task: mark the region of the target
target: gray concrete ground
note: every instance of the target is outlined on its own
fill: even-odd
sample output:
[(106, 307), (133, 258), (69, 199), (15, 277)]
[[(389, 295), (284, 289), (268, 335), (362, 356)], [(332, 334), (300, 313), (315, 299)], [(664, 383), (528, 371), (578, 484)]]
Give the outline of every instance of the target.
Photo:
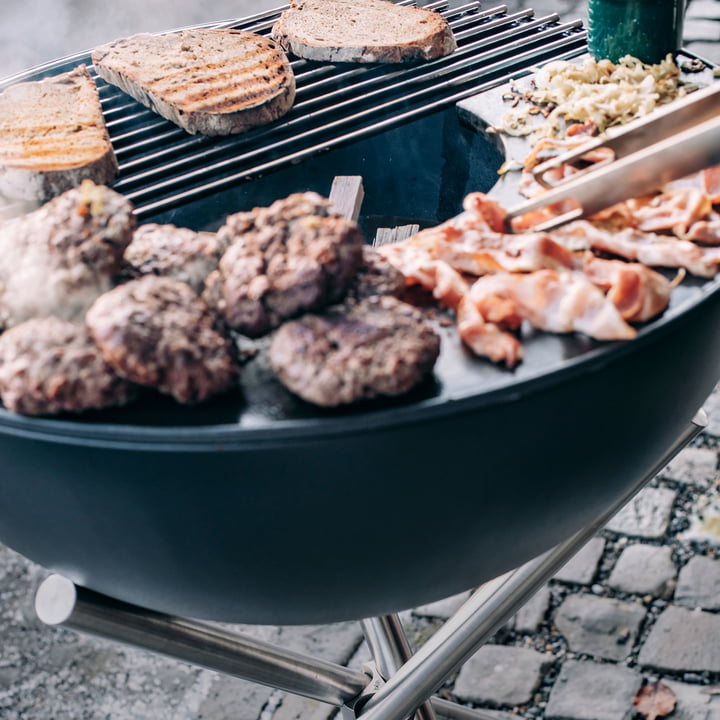
[[(670, 687), (678, 705), (671, 717), (686, 720), (720, 720), (720, 512), (718, 466), (720, 443), (720, 388), (707, 401), (711, 421), (705, 432), (623, 510), (482, 649), (442, 688), (442, 695), (472, 706), (492, 709), (498, 719), (544, 717), (550, 720), (625, 720), (633, 716), (632, 700), (643, 683), (660, 679)], [(9, 720), (324, 720), (335, 714), (333, 708), (112, 643), (40, 625), (31, 607), (34, 590), (46, 571), (0, 545), (0, 719)], [(114, 5), (53, 0), (5, 0), (0, 7), (0, 77), (119, 35), (240, 16), (275, 4), (240, 1), (154, 3), (130, 0)], [(369, 656), (357, 622), (323, 627), (244, 627), (238, 629), (264, 639), (354, 667)], [(693, 0), (686, 23), (686, 46), (710, 60), (720, 63), (720, 1)], [(421, 644), (463, 598), (459, 597), (403, 613), (411, 643)], [(558, 10), (565, 19), (585, 18), (584, 0), (508, 0), (509, 9), (528, 4), (539, 15)]]

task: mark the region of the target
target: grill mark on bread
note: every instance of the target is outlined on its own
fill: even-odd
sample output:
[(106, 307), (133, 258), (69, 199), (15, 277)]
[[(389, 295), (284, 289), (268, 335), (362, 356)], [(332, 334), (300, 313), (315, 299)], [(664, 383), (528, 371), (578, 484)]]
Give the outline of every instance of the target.
[(46, 171), (77, 167), (93, 160), (104, 147), (102, 143), (87, 143), (75, 147), (73, 157), (68, 157), (67, 153), (68, 149), (67, 141), (62, 138), (43, 138), (35, 137), (19, 143), (15, 146), (7, 149), (3, 154), (4, 159), (13, 161), (15, 168), (38, 168)]
[(354, 0), (291, 0), (290, 8), (282, 13), (272, 30), (272, 36), (286, 51), (310, 60), (336, 62), (375, 62), (396, 63), (437, 58), (455, 51), (456, 43), (452, 30), (442, 15), (426, 8), (399, 5), (385, 0), (363, 0), (362, 4)]
[[(256, 106), (283, 93), (285, 89), (284, 85), (272, 84), (274, 80), (283, 76), (281, 68), (270, 69), (262, 77), (268, 82), (267, 86), (249, 86), (236, 80), (238, 70), (259, 74), (260, 69), (268, 67), (262, 62), (257, 62), (251, 65), (241, 64), (216, 65), (217, 69), (222, 69), (222, 74), (213, 74), (215, 68), (210, 66), (197, 69), (198, 75), (185, 84), (181, 84), (184, 73), (179, 71), (148, 87), (152, 92), (165, 97), (166, 101), (182, 103), (188, 112), (207, 111), (227, 112)], [(191, 88), (194, 84), (199, 86), (197, 92), (193, 93)], [(172, 82), (178, 78), (181, 82)]]
[(84, 179), (90, 179), (99, 184), (108, 184), (117, 173), (117, 162), (106, 129), (96, 85), (85, 66), (81, 65), (72, 71), (39, 81), (20, 83), (10, 86), (0, 94), (0, 192), (12, 198), (43, 202), (77, 185)]
[(289, 110), (295, 97), (295, 82), (292, 69), (282, 49), (265, 37), (244, 31), (233, 30), (201, 29), (161, 35), (140, 34), (118, 40), (96, 49), (92, 56), (98, 73), (148, 107), (191, 133), (198, 132), (209, 135), (225, 135), (243, 131), (251, 127), (273, 121)]

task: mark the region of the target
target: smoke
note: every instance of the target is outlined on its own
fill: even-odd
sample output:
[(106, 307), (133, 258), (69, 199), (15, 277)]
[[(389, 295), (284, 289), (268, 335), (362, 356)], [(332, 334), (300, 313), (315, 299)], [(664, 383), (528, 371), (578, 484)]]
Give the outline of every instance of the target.
[(274, 8), (283, 3), (274, 0), (215, 0), (211, 3), (203, 3), (196, 0), (113, 0), (106, 2), (95, 0), (0, 0), (0, 79), (48, 61), (85, 51), (101, 43), (136, 32), (153, 32), (173, 29), (184, 26), (238, 18)]

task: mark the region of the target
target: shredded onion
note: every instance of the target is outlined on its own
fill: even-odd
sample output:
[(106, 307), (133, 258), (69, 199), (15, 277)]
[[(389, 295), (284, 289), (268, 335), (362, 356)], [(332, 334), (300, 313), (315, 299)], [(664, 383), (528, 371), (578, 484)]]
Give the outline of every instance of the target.
[[(650, 65), (630, 56), (625, 56), (616, 64), (606, 59), (597, 61), (589, 57), (581, 65), (566, 61), (553, 61), (537, 70), (534, 76), (532, 89), (522, 92), (514, 88), (511, 97), (514, 107), (504, 115), (499, 129), (509, 135), (520, 136), (529, 135), (563, 137), (569, 123), (594, 123), (602, 134), (610, 126), (623, 124), (650, 113), (658, 106), (688, 93), (688, 87), (680, 80), (680, 70), (670, 54), (658, 64)], [(538, 113), (545, 117), (544, 123), (537, 123)]]

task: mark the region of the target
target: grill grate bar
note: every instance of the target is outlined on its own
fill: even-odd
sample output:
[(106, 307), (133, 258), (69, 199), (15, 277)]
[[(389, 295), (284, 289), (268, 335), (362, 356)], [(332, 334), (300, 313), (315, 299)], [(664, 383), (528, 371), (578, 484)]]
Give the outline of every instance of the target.
[[(475, 52), (489, 42), (482, 37), (477, 42), (461, 47), (452, 55), (418, 67), (407, 69), (396, 69), (378, 68), (363, 72), (356, 69), (338, 72), (327, 82), (305, 83), (305, 75), (298, 76), (298, 83), (301, 87), (294, 107), (290, 114), (290, 118), (303, 114), (314, 105), (320, 102), (328, 105), (344, 94), (355, 93), (362, 102), (361, 91), (376, 85), (384, 85), (386, 92), (396, 92), (402, 89), (401, 79), (440, 80), (443, 73), (451, 72), (463, 61), (476, 63), (485, 59), (485, 55), (479, 59)], [(512, 16), (507, 16), (488, 24), (489, 30), (502, 28), (508, 25), (512, 27), (492, 37), (492, 42), (504, 41), (517, 34), (527, 35), (544, 24), (545, 20), (531, 21), (521, 26), (513, 27), (514, 21), (528, 17), (527, 10)], [(262, 128), (241, 137), (226, 139), (225, 141), (241, 145), (244, 141), (255, 140), (257, 136), (276, 132), (294, 120), (281, 120), (270, 128)], [(133, 149), (125, 147), (132, 134), (142, 132), (142, 128), (123, 134), (112, 133), (118, 145), (120, 155)], [(161, 127), (168, 123), (144, 109), (137, 117), (147, 112), (155, 127)], [(185, 138), (187, 143), (193, 140), (178, 128), (178, 136)], [(115, 123), (109, 123), (110, 132), (116, 127)], [(354, 78), (366, 78), (352, 84)], [(342, 84), (340, 88), (332, 89), (337, 84)], [(306, 95), (310, 96), (303, 100)]]
[[(483, 10), (478, 0), (471, 0), (449, 10), (447, 0), (440, 0), (427, 7), (441, 11), (451, 25), (459, 48), (449, 56), (429, 62), (403, 65), (321, 63), (297, 59), (291, 62), (297, 85), (296, 101), (290, 111), (276, 122), (236, 135), (225, 137), (192, 136), (97, 77), (87, 53), (58, 60), (25, 73), (29, 79), (65, 71), (84, 63), (95, 76), (106, 123), (121, 168), (114, 186), (134, 203), (139, 218), (146, 219), (330, 149), (377, 134), (454, 105), (458, 101), (524, 74), (543, 61), (573, 58), (587, 49), (581, 22), (561, 24), (556, 14), (537, 19), (531, 9), (510, 14), (506, 4)], [(230, 28), (267, 33), (287, 5), (247, 17), (193, 27)], [(25, 79), (23, 75), (6, 80), (2, 85)], [(415, 0), (401, 0), (400, 5), (413, 5)]]
[[(374, 107), (335, 122), (326, 128), (338, 131), (329, 138), (315, 138), (319, 141), (285, 153), (281, 157), (233, 172), (234, 157), (185, 174), (182, 179), (174, 178), (154, 185), (150, 194), (143, 190), (127, 195), (136, 204), (138, 216), (143, 218), (209, 194), (233, 184), (270, 171), (288, 163), (299, 162), (321, 152), (397, 126), (436, 111), (465, 98), (499, 85), (543, 60), (551, 59), (571, 59), (585, 50), (584, 33), (577, 33), (577, 43), (568, 43), (566, 38), (561, 38), (488, 65), (481, 70), (473, 70), (449, 83), (456, 92), (397, 113), (397, 105), (406, 104), (414, 98), (399, 99), (378, 107)], [(391, 115), (372, 121), (370, 116), (391, 110)], [(563, 26), (565, 30), (579, 27), (579, 22)], [(342, 132), (342, 126), (355, 124), (355, 128)], [(205, 180), (201, 187), (192, 183), (198, 180)], [(369, 124), (357, 126), (362, 120), (370, 120)], [(265, 155), (273, 148), (269, 145), (261, 155)], [(182, 183), (191, 185), (187, 190), (181, 187)], [(208, 179), (208, 175), (216, 175), (215, 179)], [(474, 84), (467, 88), (468, 80)], [(153, 199), (160, 192), (161, 198)], [(478, 84), (485, 77), (490, 78)]]
[[(158, 153), (176, 152), (198, 146), (198, 141), (205, 144), (208, 139), (190, 136), (182, 130), (133, 101), (125, 104), (125, 113), (120, 112), (116, 120), (111, 110), (107, 110), (106, 121), (120, 162), (132, 163), (132, 158), (153, 145), (154, 133), (163, 133), (166, 140), (174, 135), (178, 140), (172, 147), (162, 146)], [(368, 82), (383, 83), (392, 89), (392, 80), (407, 75), (411, 77), (425, 73), (429, 77), (434, 65), (441, 66), (448, 65), (467, 55), (473, 49), (462, 48), (447, 58), (443, 58), (419, 67), (390, 69), (384, 66), (354, 68), (347, 70), (345, 66), (326, 66), (321, 68), (324, 74), (331, 73), (319, 81), (312, 82), (316, 77), (314, 65), (309, 72), (295, 74), (298, 88), (294, 109), (285, 117), (292, 117), (306, 112), (305, 97), (313, 93), (318, 94), (325, 89), (344, 82), (347, 86), (345, 92), (350, 92), (359, 86), (351, 83), (356, 78), (366, 78)], [(229, 143), (238, 146), (276, 132), (285, 125), (281, 121), (271, 126), (230, 138), (216, 139), (218, 146)], [(510, 24), (528, 16), (528, 11), (511, 16), (501, 16), (499, 20), (487, 22), (483, 26), (483, 34), (495, 28)], [(482, 20), (493, 17), (492, 12), (478, 14)]]
[[(459, 29), (470, 23), (476, 24), (484, 20), (505, 11), (507, 6), (499, 6), (487, 11), (480, 11), (480, 0), (475, 0), (452, 10), (441, 13), (447, 19), (457, 39)], [(295, 59), (290, 62), (295, 75), (307, 78), (309, 73), (313, 73), (320, 77), (329, 76), (337, 72), (336, 65), (325, 63), (321, 65), (313, 62), (301, 59)], [(109, 112), (116, 114), (138, 105), (134, 101), (116, 87), (100, 81), (103, 85), (99, 88), (103, 103), (109, 103), (117, 99), (123, 103), (113, 108)], [(355, 74), (360, 75), (372, 69), (367, 67), (359, 67), (354, 70)], [(262, 29), (269, 31), (274, 21)], [(404, 2), (397, 4), (409, 5), (413, 2)], [(149, 116), (154, 116), (151, 111), (147, 110)], [(444, 2), (435, 5), (445, 5), (448, 3)]]
[[(315, 133), (325, 129), (319, 124), (327, 118), (333, 118), (342, 112), (348, 113), (367, 107), (370, 100), (373, 107), (382, 105), (385, 98), (398, 98), (401, 102), (416, 88), (424, 88), (429, 94), (437, 91), (435, 85), (448, 79), (470, 66), (475, 66), (493, 58), (497, 53), (494, 49), (478, 54), (478, 50), (486, 41), (481, 39), (456, 51), (452, 56), (436, 61), (438, 69), (432, 70), (425, 66), (391, 72), (327, 92), (319, 85), (317, 95), (297, 104), (287, 120), (282, 120), (270, 127), (260, 128), (251, 136), (237, 139), (229, 138), (220, 141), (203, 154), (204, 165), (213, 157), (226, 155), (229, 145), (236, 150), (251, 145), (255, 154), (262, 154), (270, 147), (262, 143), (266, 138), (287, 137), (289, 142), (296, 140), (303, 126), (311, 125)], [(183, 141), (171, 147), (163, 147), (155, 153), (127, 163), (125, 169), (131, 172), (150, 163), (159, 166), (152, 172), (163, 175), (187, 162), (184, 156), (173, 162), (167, 159), (206, 142), (204, 138), (190, 137), (180, 131), (184, 137)], [(492, 37), (501, 41), (514, 41), (503, 45), (503, 50), (516, 48), (529, 33), (546, 25), (548, 18), (528, 22), (520, 28), (511, 28)], [(150, 180), (151, 176), (140, 173), (126, 183), (119, 181), (117, 187), (124, 191), (126, 187)], [(563, 26), (558, 26), (537, 34), (532, 40), (538, 41), (563, 32)], [(235, 155), (236, 162), (248, 159), (248, 155)], [(386, 83), (400, 77), (400, 82)], [(118, 157), (121, 161), (124, 155), (119, 150)]]

